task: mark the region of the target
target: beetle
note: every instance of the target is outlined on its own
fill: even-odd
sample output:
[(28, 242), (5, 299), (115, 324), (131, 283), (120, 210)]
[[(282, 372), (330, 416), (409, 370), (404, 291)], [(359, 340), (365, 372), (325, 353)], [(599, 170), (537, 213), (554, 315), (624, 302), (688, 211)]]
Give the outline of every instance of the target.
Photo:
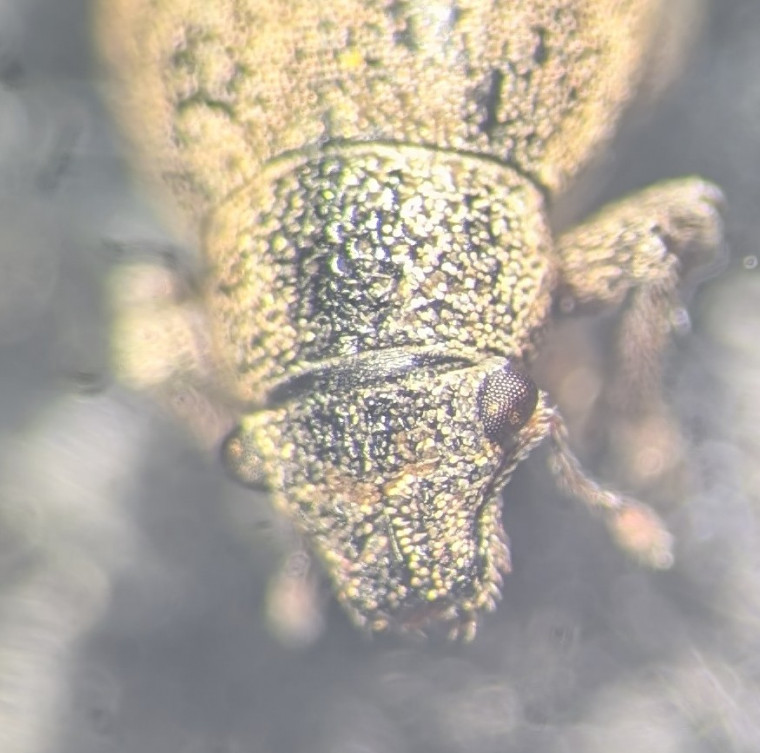
[(238, 404), (238, 424), (222, 446), (227, 464), (241, 481), (268, 484), (275, 501), (313, 552), (353, 622), (370, 630), (431, 631), (443, 625), (452, 635), (473, 636), (479, 614), (494, 608), (511, 558), (501, 518), (501, 493), (517, 465), (543, 440), (548, 440), (551, 469), (568, 493), (601, 511), (621, 546), (657, 568), (671, 563), (671, 536), (651, 507), (599, 485), (584, 472), (570, 449), (563, 417), (529, 372), (560, 300), (578, 311), (620, 307), (617, 387), (635, 402), (660, 395), (659, 365), (686, 272), (713, 264), (721, 244), (720, 190), (697, 177), (664, 182), (620, 201), (554, 238), (547, 219), (549, 208), (614, 133), (625, 107), (651, 78), (650, 53), (662, 40), (667, 3), (602, 0), (364, 0), (213, 0), (104, 0), (98, 21), (100, 46), (114, 74), (113, 109), (135, 146), (135, 162), (175, 209), (184, 237), (200, 241), (208, 265), (200, 302), (164, 300), (117, 316), (116, 368), (125, 381), (164, 395), (221, 384)]

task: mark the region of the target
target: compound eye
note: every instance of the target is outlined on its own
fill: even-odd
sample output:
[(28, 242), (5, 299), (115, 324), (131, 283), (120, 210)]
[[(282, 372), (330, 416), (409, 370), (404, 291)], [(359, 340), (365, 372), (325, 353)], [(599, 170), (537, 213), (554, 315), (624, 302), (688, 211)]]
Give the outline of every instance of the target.
[(480, 419), (482, 420), (486, 437), (495, 442), (504, 443), (528, 422), (534, 411), (538, 400), (538, 390), (530, 378), (508, 365), (486, 376), (480, 388), (477, 402)]

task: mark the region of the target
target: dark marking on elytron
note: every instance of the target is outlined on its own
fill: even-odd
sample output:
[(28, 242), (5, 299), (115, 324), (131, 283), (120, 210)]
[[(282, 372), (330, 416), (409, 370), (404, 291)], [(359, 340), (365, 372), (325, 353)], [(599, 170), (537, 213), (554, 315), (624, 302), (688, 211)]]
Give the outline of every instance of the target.
[(534, 30), (538, 38), (538, 40), (534, 51), (533, 58), (538, 65), (543, 65), (548, 60), (549, 52), (546, 41), (546, 30), (541, 27), (536, 27)]
[(502, 95), (502, 89), (505, 79), (505, 75), (500, 69), (494, 69), (491, 74), (489, 85), (483, 97), (483, 108), (485, 111), (485, 117), (481, 125), (481, 129), (484, 134), (490, 138), (499, 123), (498, 120), (498, 114), (501, 103)]

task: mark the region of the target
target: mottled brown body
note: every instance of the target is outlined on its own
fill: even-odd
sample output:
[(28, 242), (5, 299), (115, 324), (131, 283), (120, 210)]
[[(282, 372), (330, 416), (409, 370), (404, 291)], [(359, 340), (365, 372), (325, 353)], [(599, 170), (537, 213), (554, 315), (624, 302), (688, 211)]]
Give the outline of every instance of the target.
[[(278, 503), (319, 555), (340, 599), (356, 622), (374, 628), (423, 629), (439, 621), (471, 634), (478, 611), (492, 607), (510, 560), (500, 514), (500, 492), (514, 468), (543, 437), (550, 436), (559, 480), (579, 497), (606, 510), (622, 543), (656, 565), (669, 562), (669, 538), (649, 509), (598, 487), (583, 474), (567, 446), (559, 414), (525, 376), (558, 293), (579, 305), (627, 304), (620, 343), (626, 382), (642, 393), (656, 392), (665, 321), (677, 306), (683, 253), (718, 246), (717, 188), (693, 179), (651, 189), (654, 195), (630, 199), (559, 239), (550, 237), (544, 207), (612, 134), (623, 109), (647, 75), (648, 52), (659, 39), (664, 4), (581, 0), (530, 2), (257, 2), (253, 0), (104, 0), (100, 21), (101, 46), (122, 84), (115, 97), (115, 110), (139, 148), (144, 171), (169, 188), (185, 228), (201, 234), (209, 268), (203, 303), (211, 334), (208, 351), (196, 322), (167, 315), (166, 337), (179, 359), (145, 348), (141, 314), (124, 316), (116, 346), (120, 373), (134, 384), (177, 391), (215, 380), (249, 408), (225, 450), (236, 474), (245, 480), (266, 478)], [(151, 303), (152, 330), (165, 311)], [(162, 354), (168, 366), (151, 365)]]

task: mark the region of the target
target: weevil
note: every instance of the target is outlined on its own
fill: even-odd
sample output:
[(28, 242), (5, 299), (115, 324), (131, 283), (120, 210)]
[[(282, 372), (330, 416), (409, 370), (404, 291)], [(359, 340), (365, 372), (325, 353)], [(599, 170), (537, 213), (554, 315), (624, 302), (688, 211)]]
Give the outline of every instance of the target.
[(201, 243), (207, 266), (200, 301), (163, 299), (117, 317), (116, 366), (123, 379), (165, 396), (222, 385), (238, 406), (237, 425), (222, 446), (226, 461), (239, 480), (265, 483), (330, 580), (337, 598), (355, 623), (370, 630), (429, 631), (442, 626), (455, 635), (472, 636), (480, 613), (494, 608), (511, 563), (500, 496), (516, 466), (543, 440), (548, 440), (551, 467), (564, 490), (600, 511), (621, 545), (652, 566), (665, 567), (671, 562), (671, 536), (650, 507), (599, 485), (584, 472), (569, 447), (563, 416), (529, 375), (542, 338), (562, 300), (578, 311), (619, 307), (619, 386), (634, 395), (659, 395), (659, 364), (686, 271), (711, 265), (721, 244), (720, 190), (696, 177), (663, 183), (620, 201), (555, 238), (549, 228), (547, 209), (613, 135), (628, 104), (652, 76), (652, 52), (663, 40), (667, 2), (603, 0), (329, 0), (102, 0), (98, 23), (99, 44), (114, 73), (113, 109), (135, 147), (136, 163), (176, 208), (184, 236)]

